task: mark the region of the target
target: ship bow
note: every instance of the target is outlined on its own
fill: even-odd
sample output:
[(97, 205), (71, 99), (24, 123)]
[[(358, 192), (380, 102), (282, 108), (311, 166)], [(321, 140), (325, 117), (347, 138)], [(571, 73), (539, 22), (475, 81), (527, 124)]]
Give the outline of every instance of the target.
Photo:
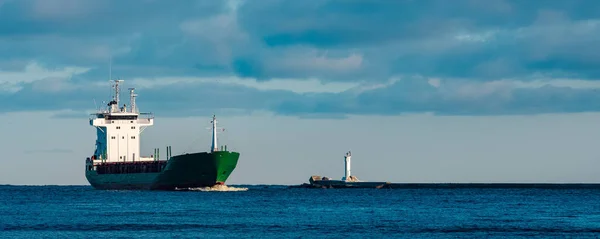
[(173, 190), (177, 188), (183, 188), (208, 187), (220, 184), (224, 184), (235, 168), (237, 164), (240, 155), (238, 152), (220, 151), (215, 152), (204, 152), (178, 155), (171, 157), (165, 169), (158, 177), (153, 188), (158, 189), (162, 189)]

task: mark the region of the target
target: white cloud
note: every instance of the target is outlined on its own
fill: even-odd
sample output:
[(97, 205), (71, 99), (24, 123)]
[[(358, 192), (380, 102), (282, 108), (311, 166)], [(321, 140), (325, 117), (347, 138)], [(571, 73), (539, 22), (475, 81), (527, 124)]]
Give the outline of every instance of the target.
[(42, 66), (35, 62), (31, 62), (21, 71), (4, 71), (0, 69), (0, 92), (4, 91), (7, 92), (15, 92), (21, 89), (20, 84), (46, 80), (52, 81), (53, 83), (45, 86), (51, 86), (55, 91), (58, 83), (57, 80), (68, 80), (71, 76), (84, 73), (90, 70), (92, 68), (79, 67), (77, 66), (65, 67), (61, 69), (49, 69)]
[(388, 81), (381, 83), (371, 83), (373, 84), (364, 83), (360, 85), (358, 85), (350, 89), (349, 89), (347, 93), (355, 94), (359, 94), (368, 91), (384, 88), (388, 87), (394, 84), (402, 79), (401, 77), (393, 77), (388, 80)]
[[(165, 86), (175, 84), (210, 83), (245, 86), (261, 90), (284, 90), (299, 93), (337, 93), (345, 91), (359, 85), (356, 83), (351, 83), (335, 82), (325, 83), (315, 78), (301, 79), (281, 79), (277, 78), (267, 81), (257, 81), (256, 79), (231, 76), (223, 76), (221, 77), (172, 77), (142, 78), (124, 79), (127, 85), (138, 88), (151, 88)], [(4, 71), (0, 68), (0, 91), (11, 92), (15, 92), (21, 89), (20, 83), (34, 83), (32, 86), (35, 91), (58, 91), (75, 89), (79, 85), (72, 84), (68, 81), (72, 76), (88, 72), (91, 68), (72, 66), (66, 67), (59, 69), (49, 69), (35, 62), (30, 62), (20, 71)], [(102, 87), (109, 87), (109, 83), (105, 81), (96, 81), (92, 84)]]
[(551, 86), (560, 87), (566, 87), (576, 89), (600, 89), (600, 81), (596, 80), (569, 79), (549, 79), (551, 80), (545, 79), (547, 80), (520, 81), (513, 81), (515, 87), (522, 88), (539, 88), (547, 85)]
[(439, 88), (441, 84), (441, 80), (438, 78), (430, 78), (428, 81), (429, 84), (434, 87)]
[[(337, 93), (342, 92), (358, 85), (355, 83), (340, 83), (336, 82), (330, 83), (324, 83), (314, 78), (308, 79), (275, 79), (267, 81), (259, 81), (250, 78), (230, 77), (163, 77), (159, 78), (133, 78), (129, 84), (137, 88), (148, 88), (159, 87), (174, 84), (206, 83), (210, 83), (245, 86), (262, 90), (285, 90), (298, 93)], [(106, 83), (100, 83), (104, 85)]]
[(492, 31), (488, 30), (480, 33), (473, 33), (459, 34), (455, 36), (455, 39), (460, 41), (475, 42), (487, 42), (491, 40), (498, 32), (499, 31)]
[(453, 96), (458, 98), (467, 99), (476, 99), (484, 97), (488, 95), (498, 94), (504, 97), (505, 99), (510, 98), (511, 90), (514, 88), (512, 82), (500, 81), (491, 81), (493, 82), (475, 83), (472, 82), (468, 83), (464, 83), (455, 88), (454, 89)]

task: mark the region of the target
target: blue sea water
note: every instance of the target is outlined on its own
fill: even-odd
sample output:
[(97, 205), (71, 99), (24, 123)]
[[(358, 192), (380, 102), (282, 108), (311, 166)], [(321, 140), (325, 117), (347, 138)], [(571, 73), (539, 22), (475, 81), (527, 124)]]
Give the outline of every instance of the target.
[(594, 238), (600, 237), (600, 189), (476, 189), (470, 188), (450, 189), (289, 189), (284, 186), (240, 186), (235, 188), (247, 187), (247, 191), (208, 192), (202, 191), (107, 191), (95, 190), (87, 186), (0, 186), (0, 238), (90, 238), (94, 237), (141, 238), (381, 238)]

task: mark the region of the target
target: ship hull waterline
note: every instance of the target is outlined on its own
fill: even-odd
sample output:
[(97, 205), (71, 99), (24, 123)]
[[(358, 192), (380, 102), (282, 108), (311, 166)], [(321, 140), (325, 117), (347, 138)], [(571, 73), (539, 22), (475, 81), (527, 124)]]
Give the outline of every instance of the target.
[(150, 173), (122, 173), (100, 174), (94, 170), (86, 170), (86, 178), (92, 187), (96, 189), (105, 190), (173, 190), (189, 188), (209, 187), (224, 184), (236, 167), (240, 154), (236, 152), (222, 151), (212, 152), (213, 153), (203, 152), (177, 155), (170, 158), (162, 171)]

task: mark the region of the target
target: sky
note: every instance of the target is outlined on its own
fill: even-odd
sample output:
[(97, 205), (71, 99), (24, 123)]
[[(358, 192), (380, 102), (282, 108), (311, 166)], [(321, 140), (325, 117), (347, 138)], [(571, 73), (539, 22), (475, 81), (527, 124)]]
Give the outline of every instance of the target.
[(350, 149), (353, 154), (353, 172), (360, 180), (402, 182), (599, 182), (600, 102), (600, 1), (580, 0), (517, 1), (513, 0), (370, 0), (307, 0), (303, 1), (281, 0), (240, 1), (184, 0), (174, 1), (0, 0), (0, 100), (4, 103), (0, 110), (0, 151), (6, 155), (0, 159), (0, 184), (31, 184), (86, 185), (83, 162), (94, 150), (95, 130), (88, 122), (88, 115), (111, 98), (110, 78), (124, 80), (123, 90), (135, 86), (139, 110), (154, 112), (156, 124), (142, 133), (142, 153), (149, 155), (157, 147), (172, 146), (173, 154), (210, 149), (210, 116), (215, 113), (226, 130), (220, 141), (242, 154), (238, 166), (229, 179), (229, 184), (301, 184), (313, 174), (341, 178), (343, 174), (343, 154)]

